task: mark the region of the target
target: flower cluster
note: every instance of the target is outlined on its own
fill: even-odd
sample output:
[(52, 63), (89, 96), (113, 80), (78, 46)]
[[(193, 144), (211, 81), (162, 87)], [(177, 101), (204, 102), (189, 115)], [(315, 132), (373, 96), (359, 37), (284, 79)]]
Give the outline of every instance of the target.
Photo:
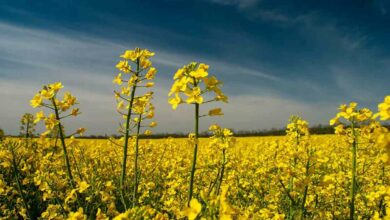
[[(46, 116), (43, 110), (36, 113), (34, 123), (38, 123), (38, 122), (43, 120), (45, 124), (46, 130), (41, 136), (46, 136), (51, 133), (52, 133), (56, 126), (59, 126), (60, 120), (72, 116), (76, 116), (80, 114), (79, 108), (72, 108), (77, 104), (77, 100), (70, 92), (65, 92), (62, 100), (58, 99), (58, 92), (64, 87), (60, 81), (55, 83), (46, 85), (37, 93), (30, 102), (33, 108), (39, 108), (44, 107), (52, 110), (53, 112)], [(86, 130), (83, 128), (79, 128), (74, 134), (81, 134)]]
[(344, 104), (339, 107), (339, 111), (340, 110), (334, 118), (330, 120), (330, 125), (336, 125), (335, 130), (335, 134), (342, 135), (346, 136), (349, 142), (352, 143), (354, 138), (357, 137), (369, 139), (372, 132), (378, 125), (375, 121), (375, 117), (372, 111), (366, 108), (357, 109), (357, 103), (351, 102), (348, 106)]
[[(387, 150), (388, 157), (389, 159), (390, 157), (390, 132), (388, 128), (384, 127), (378, 127), (375, 131), (376, 137), (377, 137), (376, 141), (378, 145)], [(386, 96), (383, 102), (378, 105), (378, 110), (379, 112), (373, 117), (375, 117), (379, 116), (381, 121), (390, 121), (390, 96)], [(390, 161), (388, 158), (388, 162), (390, 162)]]
[[(172, 106), (173, 110), (177, 108), (179, 104), (185, 103), (192, 104), (200, 104), (207, 103), (215, 101), (222, 101), (226, 103), (228, 102), (228, 97), (223, 94), (220, 88), (222, 84), (217, 78), (213, 76), (209, 76), (208, 70), (209, 66), (203, 63), (191, 62), (193, 63), (188, 64), (177, 70), (173, 78), (175, 80), (168, 95), (170, 96), (169, 102)], [(221, 109), (220, 108), (216, 109), (210, 110), (209, 115), (211, 116), (222, 115)], [(210, 92), (214, 94), (214, 97), (209, 100), (205, 100), (205, 95)], [(187, 98), (184, 98), (180, 95), (183, 94)]]
[[(154, 86), (154, 82), (151, 82), (157, 72), (156, 68), (152, 67), (152, 63), (149, 59), (155, 55), (146, 49), (135, 48), (134, 50), (127, 50), (119, 57), (124, 58), (115, 67), (121, 72), (114, 78), (113, 83), (121, 86), (120, 91), (114, 91), (117, 102), (117, 110), (123, 117), (126, 121), (126, 123), (121, 127), (120, 132), (125, 133), (129, 132), (129, 129), (133, 128), (144, 119), (150, 119), (154, 117), (154, 107), (151, 102), (153, 92), (148, 92), (145, 94), (140, 96), (136, 96), (136, 88), (150, 88)], [(148, 127), (154, 127), (158, 124), (152, 121)], [(151, 134), (151, 130), (146, 130), (144, 134)], [(122, 73), (129, 76), (125, 79), (123, 79)], [(128, 117), (131, 124), (127, 125), (126, 126)], [(137, 115), (132, 119), (131, 120), (132, 115)], [(130, 62), (133, 66), (133, 67), (128, 63)], [(127, 109), (127, 113), (123, 111)]]
[(303, 136), (309, 136), (309, 133), (308, 122), (297, 116), (291, 116), (289, 120), (290, 122), (287, 126), (286, 132), (288, 136), (295, 140), (296, 139), (298, 139)]
[[(116, 68), (120, 71), (116, 77), (114, 78), (113, 83), (118, 84), (120, 87), (123, 83), (127, 84), (121, 88), (123, 95), (129, 96), (131, 87), (137, 85), (142, 82), (146, 80), (153, 80), (157, 71), (152, 65), (150, 58), (154, 56), (154, 53), (149, 51), (146, 49), (135, 48), (134, 50), (126, 50), (125, 53), (120, 56), (124, 60), (120, 60), (116, 66)], [(154, 84), (150, 82), (143, 85), (146, 87), (152, 87)], [(122, 79), (123, 75), (128, 75), (127, 79)], [(132, 63), (133, 67), (130, 65)], [(131, 69), (135, 67), (135, 69)]]
[(214, 124), (209, 127), (209, 132), (210, 130), (213, 134), (213, 135), (209, 144), (211, 148), (212, 147), (214, 146), (220, 149), (227, 149), (233, 146), (234, 146), (235, 142), (236, 139), (233, 137), (233, 133), (230, 129), (226, 128), (223, 128), (216, 124)]

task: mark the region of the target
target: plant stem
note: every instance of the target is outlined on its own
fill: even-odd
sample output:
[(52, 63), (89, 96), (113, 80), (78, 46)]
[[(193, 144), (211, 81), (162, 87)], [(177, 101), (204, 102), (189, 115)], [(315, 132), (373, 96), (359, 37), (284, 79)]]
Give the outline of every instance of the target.
[(135, 153), (134, 156), (134, 180), (133, 199), (133, 207), (137, 206), (138, 200), (137, 194), (138, 192), (138, 181), (139, 183), (138, 176), (138, 165), (139, 147), (139, 136), (141, 124), (141, 120), (142, 114), (141, 112), (139, 115), (139, 120), (137, 126), (136, 140), (134, 148)]
[(55, 100), (56, 99), (52, 98), (52, 101), (54, 108), (56, 120), (58, 121), (58, 129), (60, 136), (61, 141), (63, 149), (64, 156), (66, 164), (67, 169), (67, 173), (69, 180), (70, 184), (74, 189), (75, 187), (75, 186), (70, 164), (65, 142), (65, 138), (63, 133), (62, 126), (60, 120), (58, 108), (55, 102)]
[(11, 150), (12, 156), (12, 161), (14, 176), (16, 180), (17, 186), (19, 192), (21, 197), (22, 197), (23, 205), (25, 206), (26, 212), (27, 215), (29, 219), (33, 219), (33, 217), (31, 213), (31, 211), (28, 205), (28, 202), (23, 192), (22, 185), (20, 181), (19, 175), (19, 171), (15, 156), (16, 156), (15, 151), (14, 153), (14, 149), (12, 146)]
[(222, 164), (221, 173), (219, 179), (219, 180), (216, 192), (218, 196), (222, 183), (225, 169), (226, 159), (226, 149), (223, 149), (222, 151), (223, 155)]
[[(196, 166), (197, 154), (198, 146), (199, 120), (199, 104), (195, 102), (195, 139), (193, 156), (191, 172), (190, 177), (189, 191), (188, 200), (188, 207), (189, 205), (193, 195), (193, 187), (194, 177)], [(195, 78), (194, 81), (194, 85), (196, 88), (197, 84)]]
[[(304, 218), (305, 210), (305, 205), (308, 191), (309, 185), (308, 183), (305, 187), (304, 193), (301, 206), (301, 220), (305, 219)], [(306, 165), (306, 176), (308, 179), (309, 175), (310, 163), (310, 159), (311, 157), (309, 152), (309, 157), (307, 162)]]
[[(122, 202), (125, 207), (125, 209), (127, 209), (125, 201), (124, 202), (123, 191), (124, 183), (126, 175), (126, 168), (127, 156), (128, 146), (129, 132), (130, 122), (132, 111), (133, 104), (136, 88), (136, 83), (135, 83), (132, 88), (131, 96), (129, 106), (128, 112), (126, 120), (125, 140), (123, 148), (123, 156), (121, 172), (120, 181), (120, 188), (122, 200)], [(137, 77), (139, 73), (140, 63), (139, 59), (137, 59), (137, 68), (136, 75)]]

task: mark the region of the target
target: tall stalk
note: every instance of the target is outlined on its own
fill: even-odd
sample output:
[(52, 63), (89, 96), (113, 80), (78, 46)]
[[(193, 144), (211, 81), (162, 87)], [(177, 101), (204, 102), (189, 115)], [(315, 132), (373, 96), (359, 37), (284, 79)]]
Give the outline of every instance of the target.
[[(194, 141), (193, 145), (194, 145), (192, 162), (192, 166), (190, 172), (190, 177), (188, 193), (188, 206), (193, 196), (194, 178), (195, 177), (199, 132), (199, 118), (205, 116), (212, 116), (223, 115), (220, 108), (209, 110), (209, 114), (200, 116), (199, 112), (201, 104), (217, 101), (221, 101), (227, 103), (228, 98), (222, 92), (220, 88), (221, 84), (214, 76), (208, 77), (208, 65), (203, 63), (192, 62), (189, 64), (184, 66), (177, 71), (173, 77), (174, 81), (168, 96), (174, 95), (174, 97), (169, 98), (168, 102), (171, 104), (173, 109), (175, 110), (179, 104), (185, 103), (195, 105), (194, 130), (194, 137), (190, 137), (191, 141)], [(214, 93), (215, 97), (209, 100), (204, 100), (203, 94), (204, 96), (208, 93)], [(179, 95), (183, 94), (187, 97), (185, 102)]]
[[(302, 199), (301, 208), (301, 218), (299, 219), (303, 220), (304, 219), (305, 211), (305, 205), (307, 197), (308, 190), (309, 188), (309, 184), (306, 184), (304, 191), (304, 194)], [(308, 156), (309, 154), (308, 160), (306, 164), (306, 171), (305, 173), (307, 179), (309, 176), (310, 162), (311, 158), (311, 154), (308, 150)]]
[(224, 175), (226, 162), (226, 149), (223, 149), (222, 152), (222, 166), (220, 176), (219, 175), (219, 180), (216, 191), (216, 192), (218, 196), (221, 187)]
[[(193, 195), (193, 190), (194, 176), (196, 168), (197, 153), (198, 147), (199, 126), (199, 104), (195, 102), (195, 139), (193, 156), (191, 172), (190, 177), (189, 191), (188, 198), (188, 205), (189, 205)], [(194, 81), (194, 86), (197, 86), (195, 79)]]
[(63, 150), (64, 157), (66, 164), (67, 170), (67, 174), (69, 181), (70, 185), (74, 188), (75, 188), (75, 186), (70, 163), (65, 142), (65, 137), (62, 129), (62, 125), (60, 121), (60, 118), (58, 108), (55, 101), (55, 98), (52, 98), (52, 103), (54, 107), (55, 115), (56, 119), (58, 122), (58, 130), (60, 137), (61, 142)]
[(16, 160), (15, 145), (13, 147), (11, 143), (11, 149), (10, 149), (12, 156), (12, 161), (13, 173), (16, 181), (17, 187), (17, 189), (22, 199), (23, 204), (26, 210), (26, 213), (29, 219), (33, 219), (33, 216), (29, 207), (28, 201), (23, 191), (23, 186), (21, 182), (19, 174), (18, 163)]
[(133, 198), (133, 207), (137, 206), (138, 200), (138, 194), (137, 196), (138, 190), (138, 185), (139, 181), (138, 176), (138, 165), (139, 147), (139, 137), (141, 125), (141, 121), (142, 113), (140, 113), (139, 116), (139, 120), (137, 124), (137, 128), (136, 139), (134, 147), (134, 152), (135, 150), (134, 157), (134, 179)]
[[(121, 169), (120, 184), (121, 191), (123, 194), (124, 180), (125, 182), (126, 172), (127, 155), (128, 151), (128, 141), (129, 137), (130, 123), (135, 94), (136, 89), (137, 87), (135, 82), (132, 88), (131, 96), (126, 121), (125, 140), (124, 139), (123, 154), (122, 165)], [(140, 63), (138, 58), (137, 61), (137, 65), (136, 76), (138, 76), (140, 67)]]

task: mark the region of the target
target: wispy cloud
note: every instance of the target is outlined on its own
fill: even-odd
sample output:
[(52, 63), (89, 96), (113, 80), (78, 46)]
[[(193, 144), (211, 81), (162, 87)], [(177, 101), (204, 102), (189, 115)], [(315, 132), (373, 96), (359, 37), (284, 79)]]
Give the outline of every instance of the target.
[[(83, 126), (89, 127), (89, 133), (105, 133), (110, 134), (116, 131), (118, 117), (115, 111), (115, 104), (112, 94), (114, 87), (111, 82), (116, 70), (113, 67), (117, 60), (118, 55), (128, 47), (135, 47), (136, 43), (126, 46), (119, 43), (93, 37), (80, 33), (76, 35), (64, 35), (42, 30), (17, 26), (6, 23), (0, 23), (0, 32), (6, 33), (0, 36), (0, 76), (1, 80), (0, 91), (1, 100), (5, 107), (0, 109), (0, 120), (5, 128), (12, 133), (17, 132), (19, 117), (25, 112), (31, 112), (35, 111), (29, 106), (29, 101), (33, 95), (44, 84), (56, 81), (62, 81), (68, 90), (78, 97), (83, 114), (76, 120), (69, 124), (71, 130)], [(159, 70), (155, 91), (156, 96), (154, 101), (158, 111), (156, 120), (161, 124), (157, 131), (164, 132), (187, 131), (190, 121), (186, 115), (190, 110), (184, 107), (180, 110), (173, 112), (167, 102), (167, 95), (170, 85), (169, 79), (176, 68), (192, 60), (194, 56), (188, 55), (181, 55), (156, 48), (157, 55), (154, 61)], [(256, 70), (236, 66), (215, 60), (211, 60), (214, 70), (225, 75), (233, 74), (250, 75), (273, 81), (279, 81), (279, 78)], [(228, 124), (236, 123), (242, 105), (253, 105), (253, 99), (248, 99), (249, 103), (245, 103), (241, 97), (231, 96), (231, 104), (227, 109), (227, 116), (224, 120)], [(252, 124), (253, 128), (266, 127), (270, 121), (263, 124)], [(240, 120), (245, 120), (250, 115), (241, 116)], [(268, 105), (269, 109), (273, 107)]]
[[(14, 133), (18, 130), (18, 119), (24, 111), (34, 111), (28, 105), (28, 101), (43, 84), (60, 81), (79, 98), (82, 115), (74, 122), (69, 124), (70, 128), (85, 126), (89, 129), (89, 133), (115, 133), (119, 117), (115, 112), (115, 102), (112, 96), (113, 85), (111, 81), (116, 72), (114, 67), (124, 49), (146, 46), (157, 53), (153, 61), (159, 71), (155, 91), (156, 119), (159, 124), (155, 131), (161, 132), (190, 131), (192, 120), (186, 116), (193, 111), (186, 105), (174, 112), (167, 102), (167, 94), (170, 88), (171, 78), (176, 69), (191, 61), (205, 62), (211, 65), (210, 73), (217, 75), (225, 84), (224, 90), (230, 97), (230, 103), (223, 106), (225, 117), (202, 120), (202, 130), (213, 121), (238, 129), (257, 129), (283, 126), (290, 114), (300, 114), (314, 123), (325, 123), (341, 101), (359, 100), (373, 107), (377, 99), (383, 98), (390, 75), (386, 75), (389, 63), (385, 55), (377, 56), (381, 50), (370, 46), (372, 36), (361, 30), (341, 28), (334, 19), (327, 19), (316, 13), (292, 14), (278, 8), (262, 7), (264, 2), (255, 0), (235, 1), (207, 0), (214, 1), (215, 7), (222, 4), (234, 7), (220, 7), (229, 11), (236, 7), (243, 13), (250, 12), (253, 17), (247, 20), (239, 18), (231, 19), (231, 23), (218, 25), (203, 23), (194, 25), (195, 34), (178, 31), (177, 26), (165, 28), (157, 23), (151, 28), (147, 25), (135, 22), (131, 18), (123, 19), (113, 13), (92, 13), (88, 14), (105, 24), (89, 23), (73, 29), (48, 25), (45, 29), (13, 23), (0, 22), (0, 92), (1, 102), (5, 107), (0, 108), (0, 116), (1, 126)], [(13, 12), (36, 19), (40, 19), (33, 13), (18, 10)], [(367, 80), (369, 74), (377, 76)], [(46, 24), (43, 19), (39, 22)]]

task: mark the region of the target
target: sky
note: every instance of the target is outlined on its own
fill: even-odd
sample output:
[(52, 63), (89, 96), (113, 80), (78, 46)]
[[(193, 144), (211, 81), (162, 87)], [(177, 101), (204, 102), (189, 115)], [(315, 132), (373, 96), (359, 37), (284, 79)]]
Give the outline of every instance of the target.
[(60, 81), (65, 85), (64, 90), (69, 91), (78, 98), (81, 115), (76, 118), (67, 118), (64, 124), (70, 130), (85, 126), (88, 134), (114, 134), (121, 120), (116, 111), (112, 80), (117, 73), (115, 66), (124, 50), (137, 47), (146, 48), (157, 54), (151, 59), (158, 72), (156, 76), (153, 102), (156, 107), (156, 120), (158, 127), (154, 128), (155, 133), (190, 132), (193, 127), (193, 106), (180, 105), (174, 112), (167, 101), (173, 75), (179, 67), (193, 61), (210, 64), (209, 74), (214, 75), (224, 83), (223, 90), (229, 98), (229, 104), (202, 105), (201, 111), (205, 112), (215, 106), (223, 107), (224, 117), (201, 118), (201, 130), (207, 129), (212, 122), (237, 130), (249, 130), (281, 128), (287, 124), (290, 115), (298, 115), (309, 121), (309, 125), (326, 124), (337, 112), (338, 105), (355, 101), (361, 106), (377, 110), (377, 105), (390, 91), (390, 1), (382, 0), (292, 0), (288, 1), (274, 0), (132, 0), (91, 1), (81, 0), (1, 0), (0, 5), (0, 127), (10, 134), (18, 134), (20, 116), (27, 112), (34, 113), (38, 111), (29, 106), (29, 101), (44, 84)]

